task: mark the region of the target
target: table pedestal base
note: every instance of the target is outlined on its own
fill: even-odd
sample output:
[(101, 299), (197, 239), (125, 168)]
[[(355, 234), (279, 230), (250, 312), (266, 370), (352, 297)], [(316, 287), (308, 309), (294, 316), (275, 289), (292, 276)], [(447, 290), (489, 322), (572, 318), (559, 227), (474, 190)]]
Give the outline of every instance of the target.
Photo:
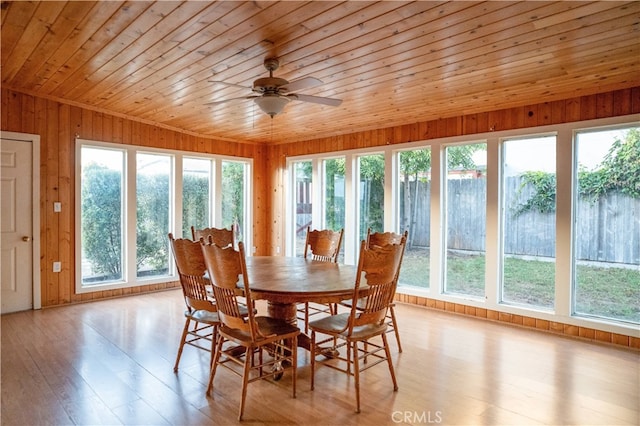
[[(267, 314), (271, 317), (281, 319), (297, 327), (298, 318), (297, 317), (297, 304), (293, 303), (278, 303), (269, 301), (267, 305)], [(311, 344), (310, 337), (303, 333), (298, 336), (298, 346), (307, 350), (310, 350)]]

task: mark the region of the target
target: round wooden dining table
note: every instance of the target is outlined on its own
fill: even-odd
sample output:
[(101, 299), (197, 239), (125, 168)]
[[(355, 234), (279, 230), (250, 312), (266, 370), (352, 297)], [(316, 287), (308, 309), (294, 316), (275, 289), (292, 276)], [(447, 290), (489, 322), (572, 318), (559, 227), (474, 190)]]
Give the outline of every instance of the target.
[[(253, 298), (266, 300), (268, 304), (268, 316), (283, 319), (293, 324), (297, 324), (297, 304), (306, 302), (327, 303), (335, 303), (352, 298), (354, 289), (357, 266), (315, 261), (298, 257), (266, 256), (246, 257), (246, 262), (249, 284)], [(299, 346), (308, 347), (308, 342), (303, 334), (299, 340)]]

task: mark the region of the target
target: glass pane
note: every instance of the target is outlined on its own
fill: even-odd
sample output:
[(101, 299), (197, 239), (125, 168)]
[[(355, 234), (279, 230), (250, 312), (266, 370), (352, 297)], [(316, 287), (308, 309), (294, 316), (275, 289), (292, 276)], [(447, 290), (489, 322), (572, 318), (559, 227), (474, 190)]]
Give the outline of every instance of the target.
[(304, 255), (304, 246), (306, 238), (307, 227), (312, 225), (312, 161), (293, 162), (293, 171), (295, 178), (294, 193), (295, 203), (294, 223), (295, 241), (295, 246), (294, 255), (301, 257)]
[(555, 230), (556, 186), (556, 136), (550, 136), (528, 139), (507, 140), (504, 144), (503, 187), (504, 202), (503, 217), (503, 243), (502, 302), (521, 304), (550, 309), (554, 308), (555, 292), (555, 246), (556, 234)]
[(167, 235), (169, 231), (171, 158), (166, 155), (144, 154), (137, 154), (136, 161), (136, 204), (137, 208), (136, 231), (136, 265), (137, 277), (150, 277), (167, 275), (169, 262)]
[(399, 279), (399, 285), (404, 285), (424, 287), (429, 288), (430, 221), (431, 169), (431, 149), (410, 150), (399, 153), (399, 218), (400, 222), (399, 227), (400, 232), (408, 231), (408, 238)]
[(182, 229), (184, 238), (192, 238), (191, 225), (197, 229), (201, 229), (209, 226), (210, 210), (210, 181), (212, 164), (211, 160), (205, 159), (183, 158), (183, 189), (182, 193), (183, 213), (183, 222)]
[(345, 214), (345, 161), (343, 157), (336, 159), (323, 160), (324, 176), (324, 190), (325, 202), (324, 221), (323, 228), (337, 231), (344, 228)]
[(484, 298), (485, 294), (485, 249), (486, 227), (486, 143), (446, 147), (447, 168), (446, 187), (446, 260), (444, 292)]
[(358, 157), (359, 189), (359, 238), (357, 248), (360, 241), (366, 239), (367, 229), (370, 228), (372, 232), (384, 232), (384, 154), (375, 154)]
[(244, 204), (245, 196), (245, 171), (246, 163), (229, 161), (222, 161), (222, 227), (229, 228), (233, 225), (236, 233), (236, 241), (244, 241), (245, 223), (245, 208)]
[(81, 272), (83, 285), (99, 284), (123, 279), (123, 222), (124, 178), (124, 152), (115, 150), (81, 147), (81, 253), (82, 259)]
[[(338, 158), (336, 159), (329, 159), (323, 161), (324, 178), (323, 182), (324, 186), (323, 191), (325, 208), (323, 218), (323, 228), (337, 231), (344, 229), (345, 219), (345, 158)], [(341, 245), (339, 257), (339, 262), (343, 262), (344, 248), (344, 240)]]
[(576, 190), (574, 238), (575, 296), (575, 313), (635, 323), (640, 323), (640, 223), (640, 128), (630, 128), (625, 130), (584, 132), (578, 134), (576, 144), (578, 173)]

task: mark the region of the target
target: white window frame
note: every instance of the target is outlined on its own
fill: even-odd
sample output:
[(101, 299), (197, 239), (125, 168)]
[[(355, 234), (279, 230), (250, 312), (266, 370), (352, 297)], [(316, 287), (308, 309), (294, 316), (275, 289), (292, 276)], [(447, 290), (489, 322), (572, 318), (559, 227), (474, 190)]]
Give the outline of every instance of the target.
[[(573, 315), (572, 311), (573, 217), (573, 133), (604, 127), (618, 127), (637, 126), (640, 121), (640, 113), (625, 116), (535, 127), (442, 138), (387, 146), (329, 152), (318, 154), (287, 157), (285, 169), (283, 207), (285, 213), (284, 234), (284, 253), (289, 254), (289, 248), (292, 242), (290, 229), (291, 213), (291, 174), (289, 170), (291, 162), (345, 156), (345, 204), (346, 208), (344, 245), (346, 264), (355, 264), (356, 256), (358, 222), (355, 213), (357, 199), (355, 160), (357, 156), (380, 152), (385, 153), (385, 162), (391, 161), (399, 150), (426, 148), (431, 148), (431, 239), (429, 288), (398, 286), (398, 293), (454, 303), (463, 303), (468, 306), (516, 315), (522, 315), (546, 321), (599, 329), (603, 331), (640, 337), (637, 325)], [(501, 222), (501, 140), (556, 134), (556, 172), (558, 196), (556, 202), (556, 254), (555, 307), (553, 311), (543, 311), (524, 306), (508, 305), (500, 302), (500, 290), (501, 253), (500, 242), (502, 237)], [(480, 143), (487, 143), (487, 214), (485, 250), (485, 299), (475, 299), (442, 292), (443, 262), (442, 250), (445, 224), (442, 216), (445, 181), (441, 175), (447, 171), (444, 163), (444, 147), (456, 144)], [(397, 217), (389, 218), (387, 206), (394, 206), (398, 201), (396, 177), (391, 169), (385, 166), (385, 230), (397, 230)]]
[[(249, 255), (256, 251), (253, 245), (253, 184), (251, 186), (253, 170), (253, 158), (224, 156), (184, 151), (162, 149), (144, 146), (128, 145), (86, 139), (76, 138), (75, 152), (76, 156), (75, 201), (75, 245), (76, 249), (75, 268), (75, 292), (79, 294), (177, 281), (172, 255), (169, 255), (169, 273), (163, 276), (137, 278), (135, 265), (136, 257), (136, 153), (146, 153), (172, 156), (172, 166), (170, 187), (171, 195), (170, 231), (177, 237), (191, 238), (191, 235), (182, 236), (182, 177), (184, 157), (208, 159), (212, 161), (212, 169), (210, 199), (210, 223), (219, 227), (221, 223), (221, 168), (222, 161), (245, 162), (244, 191), (245, 199), (243, 241)], [(82, 284), (82, 271), (81, 198), (81, 169), (82, 165), (81, 154), (82, 147), (118, 150), (124, 152), (123, 223), (123, 279), (118, 281), (88, 285)]]

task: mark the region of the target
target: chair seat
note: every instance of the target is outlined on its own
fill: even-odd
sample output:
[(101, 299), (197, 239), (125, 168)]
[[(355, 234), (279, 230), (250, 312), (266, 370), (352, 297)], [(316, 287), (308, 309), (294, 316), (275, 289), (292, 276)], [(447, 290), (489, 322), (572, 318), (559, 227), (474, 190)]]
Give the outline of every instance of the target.
[[(191, 310), (193, 311), (185, 310), (184, 313), (185, 317), (191, 318), (193, 320), (198, 322), (213, 323), (219, 323), (220, 321), (219, 317), (217, 312), (203, 309), (201, 310)], [(244, 306), (240, 306), (240, 314), (244, 316), (248, 316), (248, 309)], [(254, 314), (258, 310), (254, 309)]]
[[(300, 328), (281, 320), (264, 316), (256, 316), (255, 320), (259, 328), (260, 333), (268, 337), (260, 340), (261, 344), (269, 340), (278, 340), (290, 338), (300, 334)], [(227, 339), (231, 340), (236, 343), (243, 346), (250, 345), (252, 340), (250, 333), (236, 329), (232, 329), (223, 325), (220, 330), (220, 333), (224, 335)]]
[[(397, 323), (394, 312), (395, 304), (394, 302), (390, 302), (387, 314), (387, 319), (390, 321), (387, 321), (388, 326), (387, 332), (389, 333), (393, 332), (395, 334), (398, 350), (401, 354), (402, 350), (402, 346), (401, 345), (399, 331), (397, 327)], [(363, 310), (366, 302), (365, 298), (359, 298), (356, 307), (357, 310)], [(348, 299), (340, 302), (341, 306), (351, 309), (352, 305), (352, 299)]]
[(197, 310), (189, 312), (188, 310), (184, 310), (185, 317), (189, 318), (193, 320), (201, 323), (214, 324), (219, 324), (220, 320), (217, 312), (215, 312), (204, 310)]
[[(364, 309), (364, 304), (366, 303), (366, 299), (362, 298), (360, 298), (357, 303), (356, 308), (361, 310)], [(350, 308), (352, 307), (352, 299), (348, 299), (343, 301), (342, 302), (341, 300), (340, 305), (345, 307)], [(388, 307), (395, 307), (395, 302), (391, 302)]]
[[(341, 314), (329, 316), (309, 323), (309, 328), (313, 331), (325, 334), (346, 336), (347, 330), (347, 325), (350, 315), (349, 313), (343, 313)], [(387, 328), (387, 324), (383, 322), (380, 324), (368, 324), (354, 327), (353, 332), (351, 336), (351, 340), (365, 340), (371, 337), (384, 333)]]

